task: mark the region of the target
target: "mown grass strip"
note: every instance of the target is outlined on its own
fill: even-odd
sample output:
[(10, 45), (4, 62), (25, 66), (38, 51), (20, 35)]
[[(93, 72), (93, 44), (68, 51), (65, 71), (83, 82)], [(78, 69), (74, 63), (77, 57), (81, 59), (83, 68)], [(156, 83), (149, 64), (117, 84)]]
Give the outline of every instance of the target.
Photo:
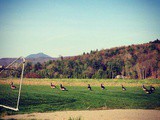
[[(24, 78), (23, 80), (23, 84), (26, 85), (48, 85), (46, 86), (50, 85), (51, 82), (56, 85), (60, 85), (61, 83), (68, 86), (86, 86), (87, 84), (91, 84), (93, 86), (98, 86), (102, 83), (106, 85), (104, 86), (121, 86), (121, 84), (125, 85), (126, 86), (142, 86), (142, 84), (145, 84), (147, 86), (152, 85), (156, 86), (160, 86), (160, 80), (158, 79), (147, 79), (143, 80), (137, 79), (28, 79)], [(18, 79), (14, 79), (2, 80), (1, 78), (0, 83), (1, 84), (10, 84), (11, 81), (15, 82), (13, 83), (15, 84), (19, 84), (19, 80)]]

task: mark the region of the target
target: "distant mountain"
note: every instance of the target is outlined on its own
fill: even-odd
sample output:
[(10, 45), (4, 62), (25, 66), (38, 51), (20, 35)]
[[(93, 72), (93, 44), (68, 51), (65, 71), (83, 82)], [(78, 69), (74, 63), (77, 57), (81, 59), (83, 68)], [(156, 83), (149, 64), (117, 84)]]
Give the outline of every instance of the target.
[(35, 54), (31, 54), (26, 57), (26, 61), (28, 62), (32, 62), (33, 64), (39, 62), (41, 63), (46, 62), (50, 60), (55, 60), (58, 58), (53, 58), (50, 56), (43, 53), (39, 53)]
[[(26, 62), (32, 62), (34, 64), (38, 62), (42, 63), (45, 62), (49, 61), (50, 60), (55, 60), (58, 58), (52, 58), (52, 57), (47, 55), (43, 53), (36, 53), (38, 54), (33, 54), (29, 55), (25, 58), (26, 60)], [(0, 66), (6, 66), (15, 60), (17, 58), (1, 58), (0, 61)]]
[(40, 58), (53, 58), (43, 53), (38, 53), (36, 54), (31, 54), (26, 57), (28, 59), (29, 58), (33, 58), (31, 59), (35, 58), (33, 59)]
[(8, 65), (15, 60), (17, 59), (15, 58), (1, 58), (0, 61), (0, 66), (7, 66)]

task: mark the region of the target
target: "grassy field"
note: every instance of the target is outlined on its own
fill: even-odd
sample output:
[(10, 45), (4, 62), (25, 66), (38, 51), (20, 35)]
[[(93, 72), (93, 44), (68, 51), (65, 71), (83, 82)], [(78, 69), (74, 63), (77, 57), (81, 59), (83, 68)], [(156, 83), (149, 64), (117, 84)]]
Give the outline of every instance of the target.
[[(36, 79), (32, 80), (30, 79), (26, 79), (22, 82), (24, 83), (22, 87), (20, 105), (19, 107), (20, 111), (16, 112), (0, 107), (0, 111), (1, 115), (6, 114), (18, 114), (22, 113), (43, 112), (59, 111), (68, 110), (81, 110), (102, 109), (160, 109), (160, 86), (159, 80), (139, 80), (141, 81), (133, 80), (78, 80), (55, 80), (57, 79), (52, 80), (48, 79), (49, 80), (41, 80)], [(0, 104), (14, 105), (17, 98), (18, 90), (11, 90), (8, 84), (0, 84)], [(146, 94), (140, 86), (144, 84), (147, 86), (151, 85), (151, 84), (156, 86), (156, 91), (152, 94)], [(50, 89), (50, 82), (56, 83), (59, 85), (59, 83), (64, 83), (69, 91), (60, 91), (59, 86), (56, 89)], [(86, 85), (89, 83), (94, 86), (92, 87), (93, 91), (88, 91)], [(100, 83), (104, 83), (106, 86), (106, 90), (101, 90), (100, 86), (99, 88)], [(120, 84), (125, 84), (128, 91), (122, 91)], [(16, 83), (18, 80), (12, 80)], [(1, 83), (4, 82), (0, 79)]]

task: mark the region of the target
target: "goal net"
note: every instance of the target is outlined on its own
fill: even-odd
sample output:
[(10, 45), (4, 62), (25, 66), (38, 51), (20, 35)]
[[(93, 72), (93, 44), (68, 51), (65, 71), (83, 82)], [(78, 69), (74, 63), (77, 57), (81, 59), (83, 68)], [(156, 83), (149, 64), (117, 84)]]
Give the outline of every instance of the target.
[(20, 57), (16, 59), (8, 65), (6, 66), (0, 66), (0, 107), (2, 107), (16, 111), (20, 110), (19, 109), (19, 106), (21, 90), (22, 83), (23, 77), (24, 68), (25, 60), (23, 57)]

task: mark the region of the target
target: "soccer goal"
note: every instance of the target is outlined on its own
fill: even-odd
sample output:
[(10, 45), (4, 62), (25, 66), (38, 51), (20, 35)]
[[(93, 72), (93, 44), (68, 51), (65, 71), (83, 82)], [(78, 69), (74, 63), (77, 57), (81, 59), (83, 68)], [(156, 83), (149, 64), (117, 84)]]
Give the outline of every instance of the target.
[(22, 57), (20, 57), (16, 59), (8, 65), (4, 66), (0, 66), (0, 107), (3, 107), (12, 110), (17, 111), (19, 110), (19, 106), (21, 91), (23, 76), (24, 71), (25, 59)]

